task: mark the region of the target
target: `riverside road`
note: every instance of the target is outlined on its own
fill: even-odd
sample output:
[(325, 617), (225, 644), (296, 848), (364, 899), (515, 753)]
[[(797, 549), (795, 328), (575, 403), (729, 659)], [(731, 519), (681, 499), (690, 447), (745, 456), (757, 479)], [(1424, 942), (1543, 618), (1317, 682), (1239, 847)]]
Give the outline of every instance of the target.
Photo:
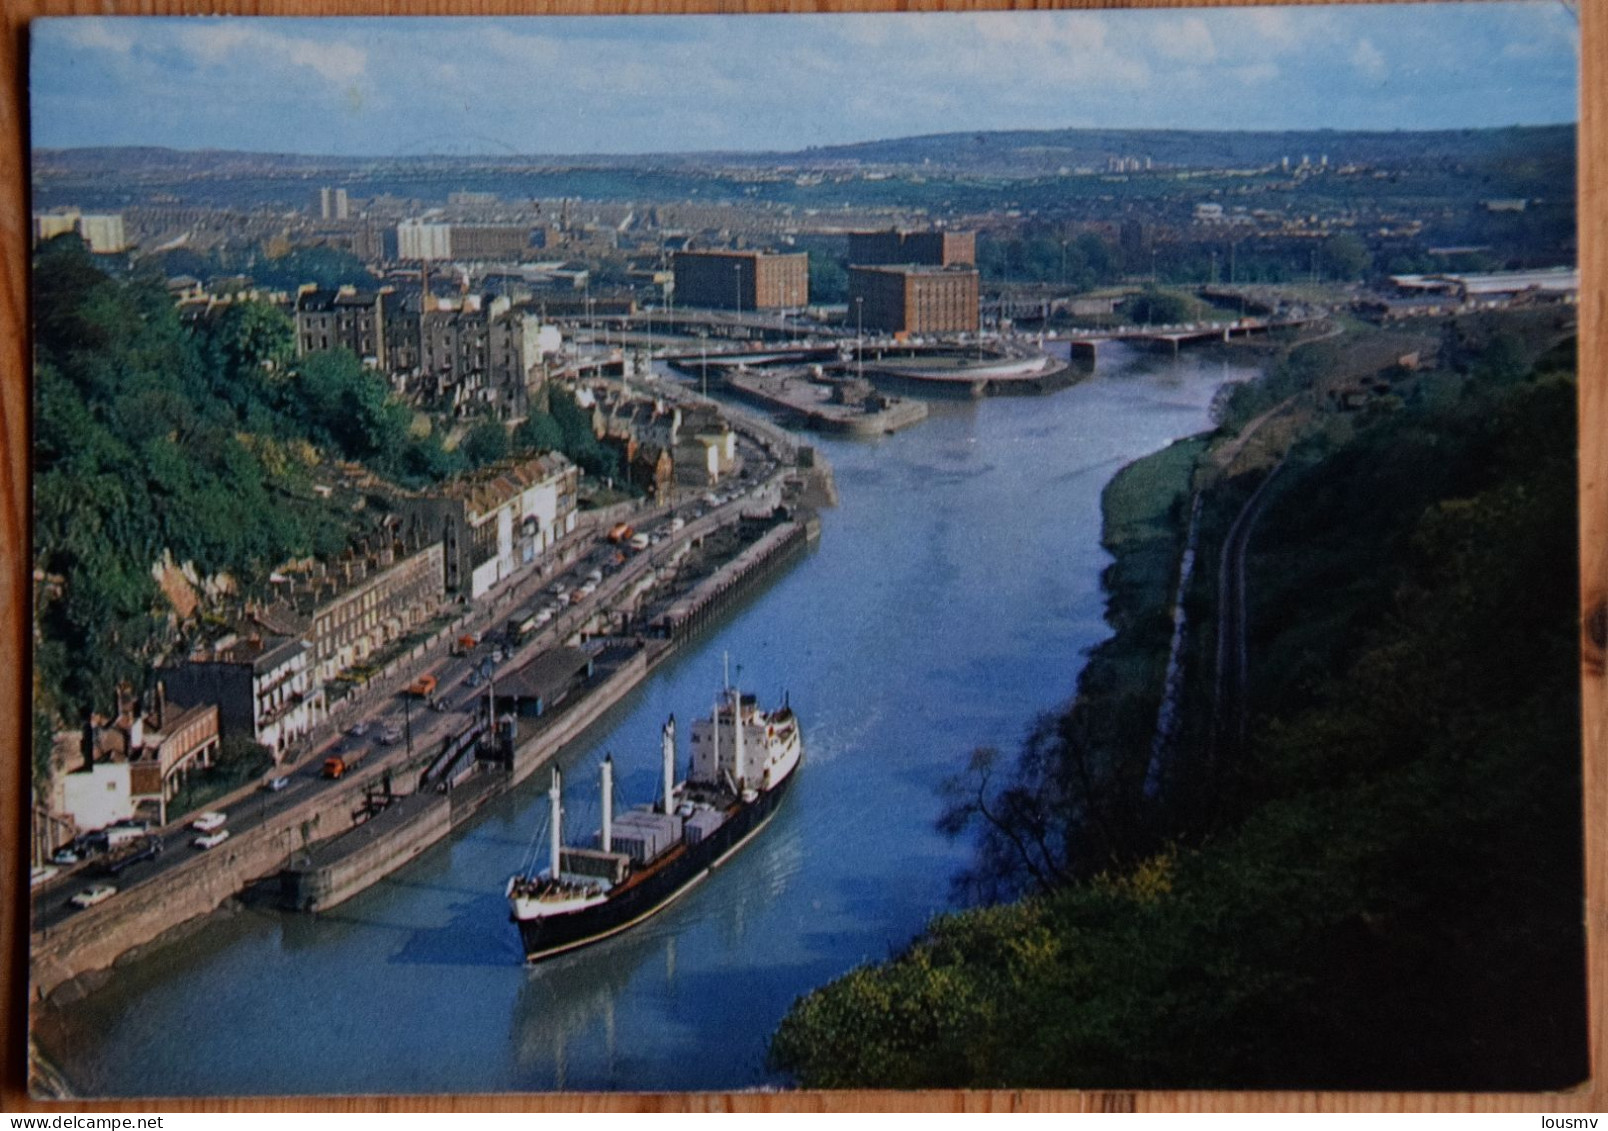
[(767, 1086), (766, 1040), (799, 994), (903, 946), (950, 900), (950, 881), (968, 852), (936, 831), (941, 785), (979, 744), (1013, 752), (1036, 717), (1072, 695), (1084, 652), (1105, 637), (1099, 494), (1118, 467), (1208, 426), (1214, 391), (1251, 373), (1200, 354), (1157, 356), (1113, 344), (1086, 381), (1046, 397), (935, 404), (926, 422), (881, 440), (815, 440), (834, 470), (840, 506), (823, 512), (819, 546), (746, 598), (655, 671), (562, 755), (569, 828), (580, 838), (598, 826), (597, 763), (612, 752), (621, 804), (648, 801), (658, 781), (659, 728), (672, 712), (685, 725), (711, 709), (728, 653), (734, 680), (768, 706), (787, 696), (802, 722), (806, 756), (790, 795), (763, 836), (662, 915), (609, 942), (527, 969), (502, 895), (506, 881), (540, 845), (548, 803), (543, 773), (491, 802), (451, 837), (333, 911), (310, 916), (252, 906), (116, 967), (105, 985), (77, 1001), (40, 1010), (34, 1032), (44, 1053), (75, 1092), (105, 1095), (306, 1094), (576, 1090), (738, 1089)]

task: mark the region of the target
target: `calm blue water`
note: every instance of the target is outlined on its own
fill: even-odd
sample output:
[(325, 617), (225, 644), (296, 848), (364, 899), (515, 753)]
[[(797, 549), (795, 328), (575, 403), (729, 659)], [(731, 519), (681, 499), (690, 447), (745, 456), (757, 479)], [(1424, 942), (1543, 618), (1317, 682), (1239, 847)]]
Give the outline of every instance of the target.
[(767, 1038), (794, 998), (850, 968), (901, 948), (948, 899), (949, 881), (966, 851), (935, 833), (939, 785), (979, 743), (1013, 748), (1034, 717), (1068, 698), (1087, 649), (1103, 637), (1098, 494), (1120, 465), (1207, 426), (1207, 406), (1218, 385), (1250, 374), (1189, 356), (1157, 363), (1116, 349), (1087, 382), (1048, 397), (937, 405), (926, 424), (876, 442), (819, 441), (835, 469), (842, 505), (824, 513), (820, 547), (647, 682), (565, 759), (570, 829), (596, 827), (595, 764), (612, 750), (622, 797), (646, 801), (654, 792), (660, 724), (671, 711), (686, 723), (711, 707), (725, 653), (767, 705), (788, 691), (805, 727), (806, 762), (786, 804), (763, 836), (669, 911), (621, 938), (527, 970), (501, 894), (546, 818), (545, 772), (493, 805), (467, 830), (361, 896), (318, 918), (254, 910), (210, 924), (189, 940), (119, 969), (112, 986), (41, 1023), (40, 1040), (81, 1094), (127, 1095), (572, 1090), (737, 1089), (775, 1083), (763, 1066)]

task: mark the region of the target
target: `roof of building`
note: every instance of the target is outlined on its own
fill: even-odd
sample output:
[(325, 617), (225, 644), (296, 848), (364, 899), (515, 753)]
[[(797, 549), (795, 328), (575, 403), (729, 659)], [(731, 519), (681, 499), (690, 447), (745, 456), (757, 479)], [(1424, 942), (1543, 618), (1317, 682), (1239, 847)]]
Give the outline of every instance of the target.
[(973, 264), (952, 264), (948, 265), (907, 263), (905, 264), (885, 264), (851, 265), (849, 271), (867, 271), (905, 275), (978, 275), (978, 270)]
[(340, 307), (373, 307), (381, 296), (376, 291), (358, 291), (346, 288), (335, 290), (315, 288), (303, 290), (297, 294), (296, 307), (297, 312), (328, 312)]
[(216, 664), (234, 666), (249, 666), (255, 674), (271, 671), (289, 662), (310, 646), (301, 639), (272, 636), (253, 636), (245, 639), (227, 639), (229, 643), (211, 650), (203, 649), (191, 654), (187, 662), (193, 664)]
[(509, 675), (497, 677), (495, 690), (498, 698), (540, 699), (544, 701), (554, 701), (567, 691), (575, 676), (586, 670), (592, 661), (591, 654), (582, 649), (560, 646), (543, 652), (523, 667)]
[(442, 485), (435, 494), (443, 497), (463, 500), (470, 510), (476, 513), (485, 513), (495, 509), (524, 490), (561, 476), (573, 465), (561, 453), (550, 452), (536, 456), (505, 460), (457, 477)]
[(782, 252), (753, 249), (699, 249), (679, 251), (675, 253), (676, 258), (714, 257), (735, 259), (782, 258), (807, 258), (807, 252)]

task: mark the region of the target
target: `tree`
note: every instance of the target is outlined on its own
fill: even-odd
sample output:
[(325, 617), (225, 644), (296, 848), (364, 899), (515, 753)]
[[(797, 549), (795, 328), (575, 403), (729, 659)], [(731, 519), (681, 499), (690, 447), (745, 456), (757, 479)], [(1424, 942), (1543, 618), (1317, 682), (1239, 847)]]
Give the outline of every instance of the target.
[(1330, 237), (1323, 243), (1320, 254), (1324, 274), (1332, 278), (1350, 280), (1361, 278), (1372, 269), (1372, 256), (1364, 242), (1354, 234), (1343, 232)]
[(481, 467), (504, 458), (509, 454), (510, 446), (508, 432), (500, 422), (493, 420), (485, 420), (472, 427), (460, 445), (460, 450), (470, 467)]
[(309, 435), (339, 449), (347, 458), (383, 462), (395, 458), (407, 441), (412, 416), (407, 407), (395, 398), (384, 380), (367, 369), (347, 350), (330, 350), (311, 354), (302, 361), (297, 380), (291, 383), (285, 394), (287, 407), (298, 414)]
[(554, 417), (547, 413), (534, 411), (516, 427), (512, 438), (514, 446), (520, 449), (541, 452), (561, 449), (564, 441), (563, 433)]
[(1133, 323), (1158, 324), (1175, 324), (1187, 321), (1190, 313), (1189, 303), (1181, 296), (1152, 287), (1147, 287), (1143, 292), (1127, 300), (1125, 305), (1126, 315)]
[(224, 367), (224, 375), (231, 384), (259, 383), (265, 375), (283, 372), (295, 358), (295, 335), (293, 322), (282, 310), (268, 303), (252, 300), (232, 303), (205, 329), (205, 338), (215, 357)]

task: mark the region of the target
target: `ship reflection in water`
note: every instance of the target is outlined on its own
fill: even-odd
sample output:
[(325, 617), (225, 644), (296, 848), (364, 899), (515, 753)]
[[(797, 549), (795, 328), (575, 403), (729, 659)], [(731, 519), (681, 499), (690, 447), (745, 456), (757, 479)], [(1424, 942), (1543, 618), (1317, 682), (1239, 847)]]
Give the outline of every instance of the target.
[[(639, 927), (592, 946), (529, 966), (510, 1015), (511, 1039), (521, 1088), (536, 1090), (608, 1090), (698, 1086), (645, 1061), (644, 1026), (660, 1041), (702, 1045), (714, 1003), (703, 994), (710, 980), (719, 981), (719, 964), (699, 955), (741, 955), (750, 948), (752, 928), (774, 911), (805, 866), (804, 836), (796, 815), (785, 812), (743, 854), (743, 872), (719, 868), (688, 897)], [(678, 940), (692, 940), (691, 962), (683, 958)], [(726, 994), (726, 1004), (741, 1009), (740, 995)], [(756, 1055), (749, 1074), (764, 1072)]]
[(747, 844), (772, 820), (791, 783), (804, 751), (800, 724), (789, 703), (768, 712), (759, 709), (756, 697), (731, 686), (728, 678), (713, 714), (692, 727), (690, 768), (685, 779), (677, 783), (676, 719), (672, 714), (661, 731), (661, 784), (656, 802), (614, 814), (613, 757), (606, 757), (601, 767), (600, 826), (595, 848), (570, 846), (564, 839), (564, 811), (561, 772), (553, 768), (548, 819), (549, 863), (541, 874), (531, 874), (529, 865), (507, 883), (510, 915), (518, 927), (528, 962), (548, 959), (639, 926), (690, 891)]

